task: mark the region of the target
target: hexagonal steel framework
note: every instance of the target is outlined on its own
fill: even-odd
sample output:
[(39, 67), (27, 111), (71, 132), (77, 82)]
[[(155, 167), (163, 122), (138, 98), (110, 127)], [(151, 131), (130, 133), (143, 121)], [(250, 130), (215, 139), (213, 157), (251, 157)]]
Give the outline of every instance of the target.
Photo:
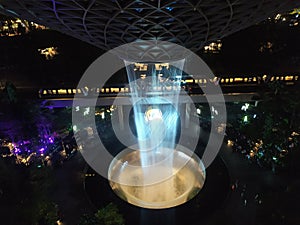
[(163, 0), (54, 0), (0, 0), (0, 12), (33, 21), (44, 25), (95, 45), (105, 50), (140, 39), (147, 40), (160, 40), (174, 42), (195, 51), (199, 50), (206, 42), (218, 39), (259, 22), (278, 12), (290, 9), (300, 5), (300, 2), (295, 0)]

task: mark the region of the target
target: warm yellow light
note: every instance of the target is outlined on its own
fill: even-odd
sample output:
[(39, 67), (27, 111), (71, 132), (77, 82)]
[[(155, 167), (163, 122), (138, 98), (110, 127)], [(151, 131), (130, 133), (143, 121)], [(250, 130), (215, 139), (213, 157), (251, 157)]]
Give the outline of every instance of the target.
[(300, 8), (295, 8), (295, 10), (294, 8), (292, 12), (289, 13), (292, 15), (296, 14), (300, 14)]
[(58, 92), (58, 94), (67, 94), (67, 90), (65, 89), (59, 89)]
[(234, 78), (234, 81), (237, 82), (242, 82), (243, 80), (243, 78)]
[(59, 54), (58, 52), (58, 48), (56, 47), (48, 47), (44, 49), (38, 49), (38, 51), (39, 51), (41, 55), (45, 55), (46, 60), (49, 60), (55, 58), (53, 57)]
[(160, 109), (150, 108), (145, 112), (145, 117), (146, 121), (151, 121), (157, 119), (163, 120), (162, 119), (162, 113)]
[(234, 144), (235, 143), (231, 140), (228, 140), (227, 143), (228, 146), (232, 147)]

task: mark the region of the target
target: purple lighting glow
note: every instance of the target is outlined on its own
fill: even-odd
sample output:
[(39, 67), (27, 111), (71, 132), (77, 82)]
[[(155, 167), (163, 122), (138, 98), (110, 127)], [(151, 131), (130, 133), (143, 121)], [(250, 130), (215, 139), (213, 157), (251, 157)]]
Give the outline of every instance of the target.
[(48, 138), (49, 142), (50, 143), (54, 143), (54, 141), (52, 137), (50, 137)]
[(19, 148), (15, 147), (14, 153), (16, 154), (21, 153), (21, 150)]

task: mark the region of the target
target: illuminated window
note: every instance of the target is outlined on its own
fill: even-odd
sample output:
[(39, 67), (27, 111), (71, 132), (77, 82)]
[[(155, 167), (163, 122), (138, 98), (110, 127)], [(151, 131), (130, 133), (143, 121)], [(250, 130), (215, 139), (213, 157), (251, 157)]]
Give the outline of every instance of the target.
[(140, 63), (136, 63), (134, 64), (135, 66), (135, 70), (142, 71), (147, 71), (148, 65), (146, 64)]
[[(234, 78), (234, 81), (237, 82), (242, 82), (243, 80), (243, 78)], [(233, 82), (231, 80), (233, 79), (231, 77), (230, 82)]]
[(204, 46), (204, 52), (207, 53), (218, 53), (220, 52), (222, 48), (222, 44), (221, 40), (217, 40), (216, 42), (213, 42), (208, 45)]
[(50, 60), (54, 58), (55, 56), (59, 54), (57, 49), (59, 48), (55, 47), (49, 47), (44, 49), (39, 49), (37, 50), (41, 53), (40, 54), (45, 56), (46, 60)]
[(265, 81), (267, 77), (267, 75), (263, 75), (262, 79)]
[(111, 88), (111, 92), (119, 92), (119, 88)]
[(58, 92), (58, 94), (67, 94), (67, 90), (65, 89), (59, 89)]
[(272, 52), (273, 50), (273, 43), (269, 41), (267, 41), (263, 43), (262, 42), (259, 48), (259, 52)]
[(274, 19), (277, 21), (277, 20), (281, 19), (281, 14), (277, 14)]

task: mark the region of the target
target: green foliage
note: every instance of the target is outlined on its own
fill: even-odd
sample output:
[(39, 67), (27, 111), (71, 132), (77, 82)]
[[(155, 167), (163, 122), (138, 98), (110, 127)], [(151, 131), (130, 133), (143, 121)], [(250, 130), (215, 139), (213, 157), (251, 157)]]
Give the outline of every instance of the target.
[(44, 167), (40, 168), (33, 167), (25, 168), (24, 169), (27, 173), (26, 185), (29, 187), (26, 193), (26, 197), (23, 202), (22, 206), (19, 207), (20, 216), (27, 224), (42, 225), (51, 225), (55, 224), (58, 218), (57, 215), (57, 207), (52, 201), (49, 196), (49, 192), (52, 188), (52, 179), (51, 174), (49, 168)]
[(10, 212), (14, 212), (13, 218), (10, 218), (12, 214), (11, 213), (2, 215), (3, 224), (5, 224), (6, 220), (12, 220), (11, 224), (26, 225), (30, 224), (35, 225), (53, 225), (57, 220), (57, 206), (53, 203), (49, 197), (48, 192), (51, 188), (52, 181), (49, 169), (47, 168), (25, 167), (21, 165), (13, 165), (14, 159), (6, 158), (0, 158), (0, 199), (1, 197), (0, 208), (5, 209)]
[[(18, 189), (20, 184), (24, 179), (24, 177), (19, 172), (17, 168), (13, 165), (11, 160), (13, 160), (14, 159), (6, 158), (1, 158), (0, 156), (0, 187), (3, 197), (14, 196), (13, 200), (14, 200), (18, 201), (20, 196), (18, 192)], [(1, 203), (0, 201), (0, 207), (1, 205), (2, 201)]]
[(49, 167), (45, 167), (37, 168), (36, 166), (32, 166), (30, 169), (29, 174), (29, 181), (33, 190), (35, 194), (35, 196), (48, 199), (47, 193), (50, 189), (53, 184), (53, 180), (51, 176), (51, 172)]
[(90, 224), (97, 225), (124, 225), (125, 223), (123, 216), (119, 211), (116, 205), (112, 203), (109, 203), (108, 205), (103, 208), (99, 209), (94, 215), (85, 214), (81, 217), (79, 225), (92, 225)]
[(37, 205), (38, 210), (37, 223), (39, 225), (51, 225), (56, 224), (56, 222), (58, 219), (58, 212), (57, 205), (51, 202), (39, 202), (38, 207)]
[(59, 130), (69, 128), (71, 128), (72, 120), (72, 108), (70, 107), (65, 107), (67, 108), (55, 109), (54, 109), (51, 116), (52, 126), (54, 130)]
[[(273, 168), (283, 168), (290, 163), (287, 161), (292, 158), (292, 151), (290, 151), (289, 146), (292, 143), (297, 144), (296, 140), (290, 141), (291, 135), (294, 131), (298, 133), (300, 129), (299, 118), (300, 102), (296, 97), (300, 95), (299, 90), (293, 87), (288, 87), (284, 85), (280, 81), (270, 82), (267, 92), (263, 93), (263, 101), (259, 102), (258, 107), (251, 107), (239, 117), (241, 118), (246, 115), (252, 119), (247, 123), (240, 122), (240, 131), (253, 140), (254, 142), (259, 139), (264, 142), (260, 151), (260, 158), (263, 162), (262, 163)], [(252, 118), (254, 114), (257, 114), (256, 119)], [(285, 149), (285, 153), (281, 152)]]
[(112, 203), (110, 203), (105, 207), (103, 208), (98, 210), (95, 214), (97, 225), (124, 225), (124, 219), (122, 215), (123, 214), (120, 214), (118, 209), (116, 205)]
[(86, 214), (85, 214), (81, 216), (79, 223), (79, 225), (92, 225), (96, 224), (96, 219), (94, 215)]
[(0, 102), (6, 103), (13, 104), (17, 102), (17, 95), (16, 88), (12, 82), (8, 81), (5, 82), (5, 85), (1, 84), (5, 81), (0, 81), (0, 87), (3, 86), (5, 86), (4, 87), (3, 91), (0, 94)]

